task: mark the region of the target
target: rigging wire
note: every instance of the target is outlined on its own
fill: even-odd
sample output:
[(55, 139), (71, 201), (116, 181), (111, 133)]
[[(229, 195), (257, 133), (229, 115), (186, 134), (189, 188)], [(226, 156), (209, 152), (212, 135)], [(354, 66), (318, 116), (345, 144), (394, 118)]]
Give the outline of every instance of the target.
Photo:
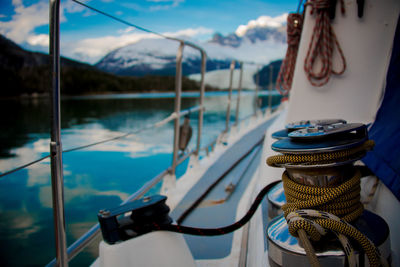
[(153, 34), (163, 38), (179, 42), (199, 50), (203, 53), (206, 54), (205, 50), (201, 47), (189, 41), (178, 38), (165, 35), (160, 33), (140, 26), (129, 22), (98, 9), (91, 6), (87, 4), (83, 3), (78, 0), (72, 0), (72, 1), (89, 9), (117, 21), (145, 32)]
[[(74, 151), (79, 150), (97, 145), (111, 141), (123, 138), (136, 133), (136, 131), (130, 132), (119, 136), (107, 139), (97, 142), (77, 147), (61, 151), (64, 153), (66, 153)], [(40, 162), (50, 157), (50, 154), (43, 157), (28, 163), (20, 166), (9, 171), (2, 173), (0, 173), (0, 178), (11, 174), (15, 172)], [(146, 130), (144, 129), (139, 129), (142, 130)]]
[(93, 7), (89, 5), (84, 3), (77, 0), (72, 0), (72, 1), (89, 9), (96, 12), (115, 20), (127, 25), (135, 28), (148, 33), (154, 34), (161, 37), (168, 39), (177, 41), (182, 42), (183, 40), (176, 38), (164, 35), (160, 33), (144, 28), (140, 26), (136, 25), (112, 15), (100, 10)]
[[(160, 121), (156, 123), (147, 125), (144, 127), (124, 134), (114, 137), (106, 139), (96, 142), (81, 146), (78, 146), (70, 149), (64, 150), (61, 152), (66, 153), (94, 146), (108, 142), (127, 137), (131, 135), (137, 134), (146, 130), (147, 130), (160, 127), (164, 125), (173, 119), (177, 116), (176, 113), (172, 113), (167, 117)], [(28, 163), (15, 168), (9, 171), (2, 173), (0, 173), (0, 178), (1, 178), (8, 175), (37, 163), (42, 161), (50, 157), (50, 155), (47, 155), (43, 157)], [(183, 115), (187, 114), (191, 109), (181, 112), (180, 114)], [(195, 110), (195, 108), (191, 108), (194, 110)]]
[(28, 167), (34, 164), (42, 161), (50, 157), (50, 155), (47, 155), (43, 157), (28, 163), (18, 167), (6, 172), (0, 174), (0, 178), (8, 175), (13, 173), (17, 171)]
[[(145, 32), (156, 35), (163, 38), (179, 42), (192, 47), (199, 50), (203, 53), (207, 53), (206, 52), (202, 47), (189, 41), (174, 37), (165, 35), (161, 33), (145, 28), (122, 19), (115, 16), (107, 13), (94, 7), (84, 3), (78, 0), (72, 0), (72, 1), (89, 9), (93, 11), (108, 17), (124, 24)], [(242, 60), (238, 60), (232, 59), (238, 62), (240, 62), (244, 64), (257, 65), (264, 65), (263, 63), (259, 62), (250, 61)], [(305, 0), (300, 0), (303, 1)]]
[[(129, 22), (107, 13), (103, 11), (93, 7), (78, 0), (72, 0), (72, 1), (89, 9), (110, 18), (129, 26), (133, 27), (142, 31), (159, 36), (163, 38), (179, 42), (192, 47), (199, 50), (203, 53), (206, 54), (205, 50), (199, 46), (191, 42), (181, 39), (169, 36), (164, 35), (155, 31), (151, 30)], [(127, 137), (127, 136), (132, 135), (151, 128), (155, 126), (156, 128), (163, 125), (169, 121), (174, 114), (173, 112), (170, 116), (159, 122), (154, 125), (149, 125), (144, 127), (144, 128), (115, 137), (96, 142), (89, 144), (69, 149), (62, 152), (66, 153), (90, 147), (105, 143), (111, 141)], [(9, 171), (0, 174), (0, 178), (8, 175), (42, 161), (50, 157), (50, 154), (38, 159), (15, 168)], [(237, 61), (245, 64), (249, 64), (260, 65), (261, 63), (254, 62), (250, 61)], [(183, 115), (182, 111), (180, 114)]]

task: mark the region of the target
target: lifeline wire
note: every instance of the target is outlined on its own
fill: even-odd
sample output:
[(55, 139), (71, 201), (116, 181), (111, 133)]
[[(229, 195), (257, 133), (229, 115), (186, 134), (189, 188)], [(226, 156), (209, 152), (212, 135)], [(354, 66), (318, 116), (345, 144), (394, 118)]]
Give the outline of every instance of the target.
[[(141, 129), (137, 131), (132, 132), (119, 136), (107, 139), (97, 142), (86, 145), (81, 146), (61, 151), (64, 153), (70, 152), (90, 147), (104, 143), (115, 140), (123, 138), (141, 131), (147, 129), (147, 126), (145, 129)], [(28, 167), (34, 164), (42, 161), (50, 157), (50, 155), (47, 155), (43, 157), (23, 165), (6, 172), (0, 174), (0, 178), (8, 175), (13, 173), (17, 171)]]
[[(98, 13), (127, 25), (148, 33), (154, 34), (163, 38), (171, 40), (180, 42), (190, 46), (195, 47), (199, 49), (204, 52), (204, 50), (195, 44), (178, 38), (167, 36), (162, 34), (142, 27), (131, 23), (100, 10), (81, 2), (77, 0), (72, 0), (72, 1)], [(63, 153), (65, 153), (86, 148), (107, 142), (126, 137), (130, 135), (138, 133), (139, 131), (146, 130), (152, 126), (148, 126), (143, 129), (112, 138), (90, 144), (73, 148), (72, 149), (64, 150)], [(34, 164), (42, 161), (50, 157), (50, 154), (43, 157), (3, 173), (0, 173), (0, 178), (4, 177), (17, 171), (28, 167)], [(239, 61), (247, 64), (259, 64), (261, 63), (246, 61)]]
[(161, 37), (167, 39), (179, 42), (195, 48), (205, 53), (205, 50), (203, 49), (199, 46), (189, 41), (185, 41), (185, 40), (174, 37), (167, 36), (157, 32), (145, 28), (134, 24), (122, 19), (95, 8), (91, 6), (81, 2), (77, 0), (71, 0), (76, 3), (81, 5), (91, 10), (108, 17), (124, 24), (133, 27), (142, 31), (156, 35)]
[[(199, 46), (189, 41), (178, 38), (165, 35), (160, 33), (137, 25), (124, 20), (112, 15), (81, 2), (78, 0), (72, 0), (72, 1), (85, 7), (91, 10), (108, 17), (124, 24), (133, 27), (142, 31), (156, 35), (161, 37), (167, 39), (183, 43), (189, 46), (194, 47), (204, 52), (205, 52), (205, 50)], [(263, 63), (251, 61), (241, 60), (235, 60), (237, 61), (245, 64), (254, 65), (258, 65), (263, 64)]]
[(181, 40), (177, 38), (166, 36), (160, 33), (147, 29), (137, 25), (131, 23), (119, 18), (100, 10), (81, 2), (77, 0), (72, 0), (72, 1), (85, 7), (91, 10), (96, 12), (113, 19), (122, 23), (140, 30), (145, 32), (157, 35), (164, 38), (174, 40), (180, 42), (184, 40)]
[[(154, 124), (152, 124), (148, 125), (143, 128), (132, 131), (119, 136), (114, 137), (96, 142), (89, 144), (61, 151), (64, 153), (66, 153), (94, 146), (115, 140), (124, 138), (134, 134), (137, 134), (143, 131), (154, 128), (157, 128), (164, 125), (165, 124), (170, 121), (171, 118), (174, 118), (174, 114), (176, 113), (172, 113), (172, 114), (161, 121)], [(23, 165), (6, 172), (0, 174), (0, 178), (8, 175), (20, 170), (28, 167), (34, 164), (42, 161), (50, 157), (50, 155), (47, 155), (43, 157)], [(184, 114), (186, 111), (182, 112), (180, 114)]]

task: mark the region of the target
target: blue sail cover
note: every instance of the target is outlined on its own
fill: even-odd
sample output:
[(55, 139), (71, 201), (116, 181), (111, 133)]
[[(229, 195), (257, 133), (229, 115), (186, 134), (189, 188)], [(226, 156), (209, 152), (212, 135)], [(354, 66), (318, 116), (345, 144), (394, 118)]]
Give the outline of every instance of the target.
[(393, 49), (390, 63), (387, 75), (386, 88), (384, 98), (381, 106), (377, 113), (376, 119), (369, 131), (369, 135), (370, 139), (374, 140), (376, 145), (373, 150), (369, 152), (363, 161), (383, 182), (394, 194), (400, 201), (400, 19), (398, 23), (393, 45)]

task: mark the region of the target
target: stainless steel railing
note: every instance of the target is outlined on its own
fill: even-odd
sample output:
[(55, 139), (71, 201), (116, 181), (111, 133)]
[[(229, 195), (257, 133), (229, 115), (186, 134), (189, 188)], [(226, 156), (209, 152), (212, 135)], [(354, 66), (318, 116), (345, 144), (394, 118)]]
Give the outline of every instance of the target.
[(239, 117), (240, 101), (240, 95), (242, 88), (243, 69), (243, 62), (240, 62), (240, 68), (239, 81), (237, 93), (236, 109), (235, 120), (235, 125), (236, 127), (239, 121)]
[[(176, 167), (188, 157), (194, 153), (199, 154), (200, 148), (200, 141), (203, 123), (205, 82), (204, 82), (206, 67), (206, 52), (200, 47), (190, 42), (174, 38), (167, 38), (172, 40), (179, 41), (180, 45), (176, 56), (175, 105), (175, 112), (170, 116), (158, 124), (162, 125), (173, 119), (174, 119), (174, 138), (172, 167), (164, 171), (147, 183), (138, 191), (126, 200), (124, 203), (139, 198), (143, 195), (157, 183), (162, 180), (167, 173), (171, 173), (175, 176)], [(54, 220), (56, 241), (56, 258), (47, 265), (68, 266), (68, 262), (93, 241), (100, 231), (98, 224), (93, 227), (67, 249), (64, 209), (64, 195), (61, 135), (60, 118), (60, 55), (59, 38), (60, 0), (50, 0), (50, 53), (53, 59), (53, 92), (52, 96), (53, 102), (51, 142), (51, 156), (52, 192)], [(189, 46), (200, 51), (202, 60), (201, 75), (199, 117), (197, 145), (196, 151), (192, 152), (178, 160), (179, 125), (180, 117), (188, 113), (181, 112), (182, 71), (182, 64), (183, 50), (185, 45)]]
[(260, 69), (261, 71), (260, 65), (257, 65), (257, 69), (255, 81), (255, 86), (254, 103), (254, 116), (258, 117), (258, 112), (260, 108), (259, 103), (259, 99), (258, 97), (260, 85)]
[(178, 50), (176, 58), (176, 68), (175, 91), (175, 112), (177, 116), (174, 123), (174, 135), (173, 156), (171, 174), (175, 175), (177, 165), (178, 161), (178, 154), (179, 150), (178, 148), (180, 129), (180, 117), (182, 84), (182, 66), (183, 50), (185, 45), (189, 46), (197, 50), (201, 53), (201, 77), (200, 88), (199, 105), (200, 107), (198, 121), (198, 129), (196, 147), (196, 155), (198, 155), (200, 150), (202, 129), (203, 125), (204, 107), (205, 81), (206, 63), (207, 53), (200, 47), (191, 43), (181, 41)]
[(175, 90), (175, 112), (177, 115), (174, 124), (174, 131), (173, 148), (172, 171), (171, 170), (172, 175), (175, 175), (176, 168), (177, 166), (178, 155), (179, 149), (178, 151), (179, 139), (180, 117), (179, 115), (181, 107), (181, 101), (182, 79), (182, 60), (183, 56), (184, 42), (180, 42), (180, 44), (176, 57), (176, 67)]
[(233, 60), (232, 59), (230, 66), (230, 71), (229, 86), (228, 90), (229, 90), (227, 107), (226, 116), (226, 123), (225, 132), (228, 132), (229, 130), (230, 114), (232, 97), (233, 83), (233, 78), (235, 67), (236, 62)]
[(61, 131), (60, 120), (61, 122), (60, 105), (60, 47), (59, 43), (60, 35), (60, 0), (50, 0), (50, 30), (50, 54), (52, 57), (52, 84), (51, 97), (52, 95), (51, 130), (50, 155), (51, 161), (51, 178), (52, 190), (53, 212), (55, 233), (57, 266), (68, 266), (67, 253), (67, 247), (65, 225), (64, 202), (64, 188), (63, 175), (62, 154)]
[[(72, 244), (67, 250), (67, 260), (69, 261), (72, 259), (95, 240), (98, 236), (100, 232), (99, 226), (100, 225), (96, 224), (83, 235)], [(172, 166), (167, 169), (163, 171), (155, 177), (142, 186), (139, 190), (127, 198), (122, 204), (138, 199), (148, 192), (153, 186), (162, 181), (162, 180), (168, 173), (172, 173)], [(189, 109), (183, 110), (179, 112), (173, 112), (172, 114), (160, 121), (151, 125), (149, 125), (142, 129), (143, 131), (152, 127), (159, 127), (164, 125), (171, 121), (175, 120), (175, 121), (181, 117), (193, 112), (200, 111), (198, 112), (204, 111), (204, 106), (199, 105)], [(189, 152), (182, 157), (176, 159), (176, 165), (175, 167), (179, 165), (192, 155), (198, 155), (200, 149), (196, 144), (196, 149)], [(209, 148), (213, 149), (219, 140), (217, 139), (209, 143), (208, 145), (204, 146), (207, 156), (209, 153)], [(46, 266), (54, 266), (57, 264), (56, 259), (54, 259)], [(255, 115), (251, 114), (250, 115), (245, 117), (246, 118), (239, 119), (239, 122), (245, 120)], [(201, 126), (199, 131), (201, 134)], [(234, 61), (232, 65), (234, 66)]]
[[(207, 56), (204, 50), (201, 50), (201, 61), (202, 59), (201, 68), (201, 74), (200, 93), (199, 104), (202, 108), (204, 105), (205, 85), (205, 78), (206, 66)], [(199, 110), (198, 119), (198, 132), (197, 136), (196, 153), (198, 159), (199, 155), (201, 147), (201, 140), (203, 124), (204, 109), (200, 109), (202, 110)]]
[[(197, 45), (181, 39), (163, 36), (163, 37), (180, 43), (176, 56), (175, 99), (175, 104), (174, 113), (153, 126), (158, 127), (174, 120), (173, 155), (171, 167), (163, 171), (144, 185), (140, 189), (125, 200), (122, 204), (140, 198), (149, 191), (152, 187), (158, 183), (169, 173), (175, 175), (176, 167), (193, 154), (198, 157), (201, 149), (201, 137), (203, 125), (204, 107), (205, 81), (206, 63), (207, 55), (204, 49)], [(60, 0), (50, 0), (50, 53), (53, 58), (53, 104), (51, 142), (50, 147), (51, 155), (53, 206), (54, 219), (56, 242), (56, 258), (46, 266), (68, 266), (68, 262), (78, 254), (86, 247), (93, 242), (100, 232), (99, 225), (95, 225), (68, 248), (66, 246), (65, 220), (64, 215), (62, 153), (60, 119), (60, 60), (59, 37), (59, 12)], [(183, 51), (185, 46), (191, 47), (197, 50), (201, 53), (201, 78), (200, 87), (199, 106), (181, 112), (182, 73), (182, 65)], [(182, 157), (178, 159), (179, 126), (180, 118), (185, 115), (194, 111), (199, 111), (196, 149), (186, 154)], [(236, 62), (232, 61), (230, 67), (229, 93), (226, 116), (226, 127), (224, 132), (228, 132), (230, 125), (230, 114), (233, 84), (233, 75)], [(240, 73), (236, 105), (235, 126), (239, 123), (240, 98), (240, 93), (242, 89), (243, 66), (244, 62), (240, 62)], [(257, 84), (255, 95), (255, 102), (258, 97), (258, 86)], [(142, 30), (143, 29), (135, 25), (129, 24)], [(211, 147), (217, 141), (212, 141)], [(72, 1), (82, 4), (78, 1), (74, 0)], [(106, 13), (100, 11), (100, 13), (107, 15)], [(118, 19), (120, 21), (126, 24), (128, 23)], [(130, 134), (127, 134), (120, 137), (124, 137)], [(99, 11), (89, 7), (95, 11)], [(256, 110), (253, 115), (256, 115)]]

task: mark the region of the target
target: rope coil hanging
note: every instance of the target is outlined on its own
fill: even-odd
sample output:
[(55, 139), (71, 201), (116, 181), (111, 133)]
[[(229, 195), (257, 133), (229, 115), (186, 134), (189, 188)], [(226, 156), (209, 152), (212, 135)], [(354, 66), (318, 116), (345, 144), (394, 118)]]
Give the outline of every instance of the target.
[(285, 57), (282, 63), (276, 82), (276, 88), (280, 93), (282, 95), (287, 96), (292, 85), (294, 71), (297, 57), (301, 34), (303, 22), (303, 15), (298, 13), (290, 13), (287, 18), (287, 42), (288, 46)]
[[(304, 69), (307, 77), (311, 84), (314, 86), (320, 87), (327, 84), (332, 74), (339, 75), (343, 74), (347, 66), (345, 58), (341, 47), (338, 41), (335, 33), (331, 25), (330, 12), (336, 8), (336, 1), (326, 0), (310, 0), (305, 5), (311, 6), (311, 15), (316, 13), (316, 19), (309, 47), (304, 64)], [(338, 71), (333, 69), (333, 56), (335, 48), (338, 52), (341, 60), (341, 67)], [(344, 1), (341, 0), (341, 13), (345, 15)], [(318, 70), (313, 70), (316, 68), (317, 62), (320, 62), (320, 66)]]

